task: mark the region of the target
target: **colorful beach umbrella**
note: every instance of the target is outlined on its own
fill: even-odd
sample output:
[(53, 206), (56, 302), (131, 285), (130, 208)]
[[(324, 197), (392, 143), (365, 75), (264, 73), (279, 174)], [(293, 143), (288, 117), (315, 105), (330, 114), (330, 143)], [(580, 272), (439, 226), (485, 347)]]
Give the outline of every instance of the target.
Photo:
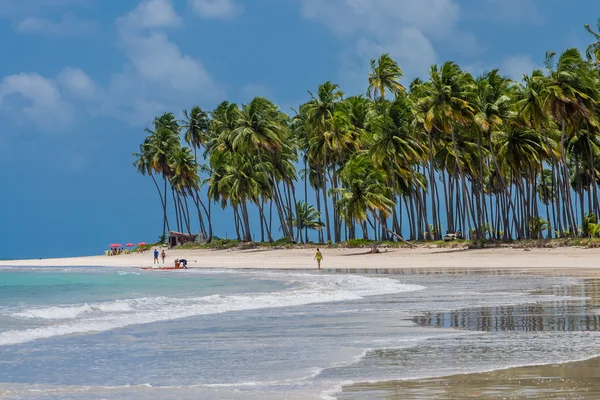
[(140, 242), (139, 241), (138, 246), (144, 246), (148, 243), (144, 242)]
[(136, 245), (132, 243), (128, 243), (124, 246), (128, 247), (132, 247)]
[(115, 244), (110, 244), (109, 247), (114, 248), (114, 247), (118, 247), (121, 245)]

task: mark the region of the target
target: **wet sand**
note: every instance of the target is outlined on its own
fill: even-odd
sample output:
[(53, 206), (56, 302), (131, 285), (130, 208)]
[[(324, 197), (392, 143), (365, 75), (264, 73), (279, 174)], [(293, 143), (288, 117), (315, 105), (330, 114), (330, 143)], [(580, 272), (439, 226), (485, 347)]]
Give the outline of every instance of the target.
[(460, 375), (411, 381), (356, 384), (348, 387), (337, 398), (341, 400), (360, 399), (411, 400), (415, 399), (425, 400), (432, 399), (441, 400), (476, 399), (489, 400), (504, 399), (509, 400), (542, 399), (600, 399), (600, 357), (580, 362), (515, 368), (484, 373)]
[[(600, 399), (600, 357), (591, 354), (589, 359), (559, 364), (550, 364), (518, 367), (487, 372), (455, 375), (414, 380), (356, 383), (345, 387), (336, 397), (340, 400), (376, 399), (393, 400), (419, 400), (498, 399), (514, 400), (537, 399)], [(560, 332), (567, 335), (571, 332), (587, 332), (600, 335), (600, 279), (587, 277), (582, 285), (551, 288), (544, 292), (548, 294), (579, 297), (586, 300), (510, 306), (476, 308), (442, 312), (430, 312), (414, 317), (413, 321), (420, 326), (491, 332), (510, 332), (516, 334), (527, 332)]]

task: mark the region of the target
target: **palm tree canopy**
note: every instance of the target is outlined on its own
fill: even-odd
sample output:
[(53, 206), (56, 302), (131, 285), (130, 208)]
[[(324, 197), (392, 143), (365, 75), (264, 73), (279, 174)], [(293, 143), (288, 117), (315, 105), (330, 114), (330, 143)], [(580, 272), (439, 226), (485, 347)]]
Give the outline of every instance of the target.
[(367, 91), (367, 96), (375, 99), (380, 98), (384, 99), (386, 90), (390, 91), (395, 96), (404, 93), (405, 89), (399, 81), (403, 76), (403, 72), (397, 63), (393, 60), (389, 54), (385, 53), (380, 56), (378, 60), (371, 60), (370, 64), (371, 70), (369, 73), (368, 78), (369, 85)]

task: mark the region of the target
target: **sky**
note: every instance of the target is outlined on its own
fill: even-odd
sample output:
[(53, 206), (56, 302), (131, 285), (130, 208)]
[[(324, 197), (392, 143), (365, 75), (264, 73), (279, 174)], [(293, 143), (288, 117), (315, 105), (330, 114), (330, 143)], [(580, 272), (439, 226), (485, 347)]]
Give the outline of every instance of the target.
[[(543, 68), (544, 53), (574, 47), (584, 50), (591, 40), (582, 25), (595, 25), (600, 9), (597, 0), (476, 0), (95, 0), (0, 0), (0, 185), (1, 258), (50, 257), (101, 253), (109, 243), (154, 242), (162, 231), (162, 210), (151, 179), (136, 174), (132, 155), (146, 136), (144, 130), (156, 116), (168, 110), (178, 115), (195, 105), (210, 110), (223, 100), (244, 103), (258, 95), (270, 98), (287, 113), (309, 98), (308, 92), (327, 80), (338, 83), (348, 95), (365, 93), (369, 61), (387, 51), (398, 61), (408, 81), (416, 77), (426, 78), (430, 64), (453, 60), (475, 76), (494, 68), (517, 80), (535, 68)], [(216, 213), (216, 235), (232, 237), (235, 232), (227, 213)]]

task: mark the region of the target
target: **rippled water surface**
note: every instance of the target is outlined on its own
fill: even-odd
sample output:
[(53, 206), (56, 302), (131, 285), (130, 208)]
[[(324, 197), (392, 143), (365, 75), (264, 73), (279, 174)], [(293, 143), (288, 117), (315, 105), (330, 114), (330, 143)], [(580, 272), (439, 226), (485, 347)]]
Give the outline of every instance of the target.
[(360, 396), (348, 388), (354, 383), (423, 378), (589, 358), (599, 352), (596, 281), (557, 276), (546, 277), (499, 273), (423, 273), (415, 270), (392, 274), (329, 271), (324, 273), (209, 270), (157, 271), (105, 268), (0, 268), (0, 397), (10, 399), (243, 399), (378, 398), (377, 392), (363, 387)]

